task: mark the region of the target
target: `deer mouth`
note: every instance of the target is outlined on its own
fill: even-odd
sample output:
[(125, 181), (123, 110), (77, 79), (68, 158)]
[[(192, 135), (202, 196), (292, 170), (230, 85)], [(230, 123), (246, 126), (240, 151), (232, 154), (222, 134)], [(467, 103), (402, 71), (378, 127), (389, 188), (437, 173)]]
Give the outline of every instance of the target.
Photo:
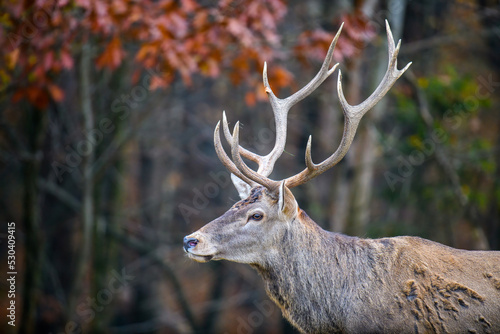
[(213, 255), (198, 255), (193, 253), (189, 251), (185, 252), (187, 253), (188, 257), (197, 262), (203, 263), (208, 262), (213, 259)]

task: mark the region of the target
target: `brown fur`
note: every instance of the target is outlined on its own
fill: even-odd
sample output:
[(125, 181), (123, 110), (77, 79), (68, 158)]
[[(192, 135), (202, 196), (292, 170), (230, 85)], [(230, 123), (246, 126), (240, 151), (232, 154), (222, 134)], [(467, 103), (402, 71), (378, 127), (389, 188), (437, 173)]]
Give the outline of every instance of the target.
[[(247, 263), (254, 267), (264, 279), (268, 295), (281, 309), (284, 316), (303, 333), (500, 333), (500, 251), (471, 251), (459, 250), (417, 237), (400, 237), (376, 239), (362, 239), (329, 232), (322, 229), (292, 202), (293, 197), (287, 188), (287, 214), (276, 213), (276, 195), (259, 186), (253, 190), (249, 198), (239, 202), (222, 216), (191, 235), (201, 241), (189, 256), (203, 262), (209, 259), (223, 259)], [(260, 210), (267, 216), (261, 221), (255, 222), (248, 218), (254, 210)]]

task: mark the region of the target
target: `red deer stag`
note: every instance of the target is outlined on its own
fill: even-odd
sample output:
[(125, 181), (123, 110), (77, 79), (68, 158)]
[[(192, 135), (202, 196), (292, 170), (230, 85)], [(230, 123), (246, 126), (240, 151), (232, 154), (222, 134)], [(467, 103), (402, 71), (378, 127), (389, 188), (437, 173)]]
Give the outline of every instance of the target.
[[(321, 228), (301, 210), (289, 189), (298, 186), (319, 175), (335, 165), (345, 156), (351, 144), (361, 117), (381, 99), (410, 65), (401, 70), (396, 69), (400, 42), (395, 46), (390, 28), (386, 21), (389, 59), (387, 71), (378, 87), (368, 99), (356, 106), (350, 106), (343, 95), (340, 69), (338, 77), (338, 94), (345, 117), (344, 131), (339, 148), (321, 164), (314, 164), (311, 158), (311, 136), (307, 144), (305, 156), (306, 168), (296, 175), (280, 181), (268, 178), (276, 161), (284, 151), (287, 127), (287, 113), (292, 106), (315, 90), (339, 65), (329, 68), (334, 48), (341, 32), (342, 26), (335, 37), (319, 72), (305, 87), (286, 99), (278, 99), (270, 89), (264, 64), (263, 80), (274, 114), (276, 126), (276, 142), (270, 154), (261, 156), (247, 150), (239, 145), (239, 124), (230, 132), (225, 114), (222, 121), (224, 137), (230, 142), (232, 159), (225, 153), (220, 140), (220, 121), (215, 128), (215, 148), (219, 158), (232, 174), (233, 181), (242, 199), (231, 207), (227, 212), (184, 239), (184, 250), (190, 258), (199, 262), (222, 259), (249, 264), (264, 278), (267, 294), (281, 309), (284, 316), (303, 333), (500, 333), (500, 251), (470, 251), (454, 249), (441, 244), (416, 237), (405, 236), (379, 239), (363, 239), (326, 231)], [(258, 171), (251, 170), (241, 157), (258, 163)]]

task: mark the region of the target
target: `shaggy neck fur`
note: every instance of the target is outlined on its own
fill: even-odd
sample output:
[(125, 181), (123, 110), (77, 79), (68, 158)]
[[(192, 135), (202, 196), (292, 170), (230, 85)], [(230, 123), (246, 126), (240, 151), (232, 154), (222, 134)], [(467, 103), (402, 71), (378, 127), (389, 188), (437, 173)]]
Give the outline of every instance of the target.
[[(356, 269), (360, 260), (369, 258), (358, 253), (367, 251), (356, 246), (360, 239), (324, 231), (304, 213), (301, 209), (297, 218), (290, 223), (290, 227), (282, 237), (276, 243), (280, 248), (271, 253), (266, 259), (266, 263), (262, 265), (253, 265), (265, 280), (267, 292), (271, 299), (281, 307), (284, 316), (303, 332), (310, 333), (329, 333), (342, 332), (345, 324), (346, 315), (349, 311), (347, 296), (352, 296), (352, 291), (371, 275), (366, 275), (367, 264), (359, 264), (360, 271)], [(350, 274), (355, 273), (358, 277), (346, 277), (346, 273), (340, 268), (353, 268)]]
[(300, 209), (298, 216), (275, 241), (276, 248), (267, 252), (262, 263), (252, 265), (264, 279), (268, 295), (281, 308), (283, 315), (303, 333), (500, 333), (500, 256), (500, 252), (461, 251), (430, 241), (415, 237), (400, 237), (376, 239), (362, 239), (329, 232), (322, 229)]

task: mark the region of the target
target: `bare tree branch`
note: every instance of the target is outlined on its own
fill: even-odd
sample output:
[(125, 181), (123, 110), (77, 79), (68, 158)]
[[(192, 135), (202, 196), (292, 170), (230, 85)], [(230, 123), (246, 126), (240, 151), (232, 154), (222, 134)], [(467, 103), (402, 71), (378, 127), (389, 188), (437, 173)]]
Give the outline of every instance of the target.
[(466, 41), (472, 40), (483, 36), (498, 35), (500, 32), (499, 28), (493, 28), (491, 29), (485, 29), (477, 31), (457, 32), (451, 33), (453, 34), (440, 35), (410, 43), (406, 44), (404, 49), (400, 51), (400, 55), (405, 56), (418, 53), (424, 50), (429, 49), (440, 47), (447, 45), (451, 45)]
[(43, 190), (58, 198), (61, 202), (65, 204), (73, 210), (78, 212), (81, 208), (81, 202), (75, 197), (64, 189), (53, 182), (39, 178), (37, 182), (38, 186)]

